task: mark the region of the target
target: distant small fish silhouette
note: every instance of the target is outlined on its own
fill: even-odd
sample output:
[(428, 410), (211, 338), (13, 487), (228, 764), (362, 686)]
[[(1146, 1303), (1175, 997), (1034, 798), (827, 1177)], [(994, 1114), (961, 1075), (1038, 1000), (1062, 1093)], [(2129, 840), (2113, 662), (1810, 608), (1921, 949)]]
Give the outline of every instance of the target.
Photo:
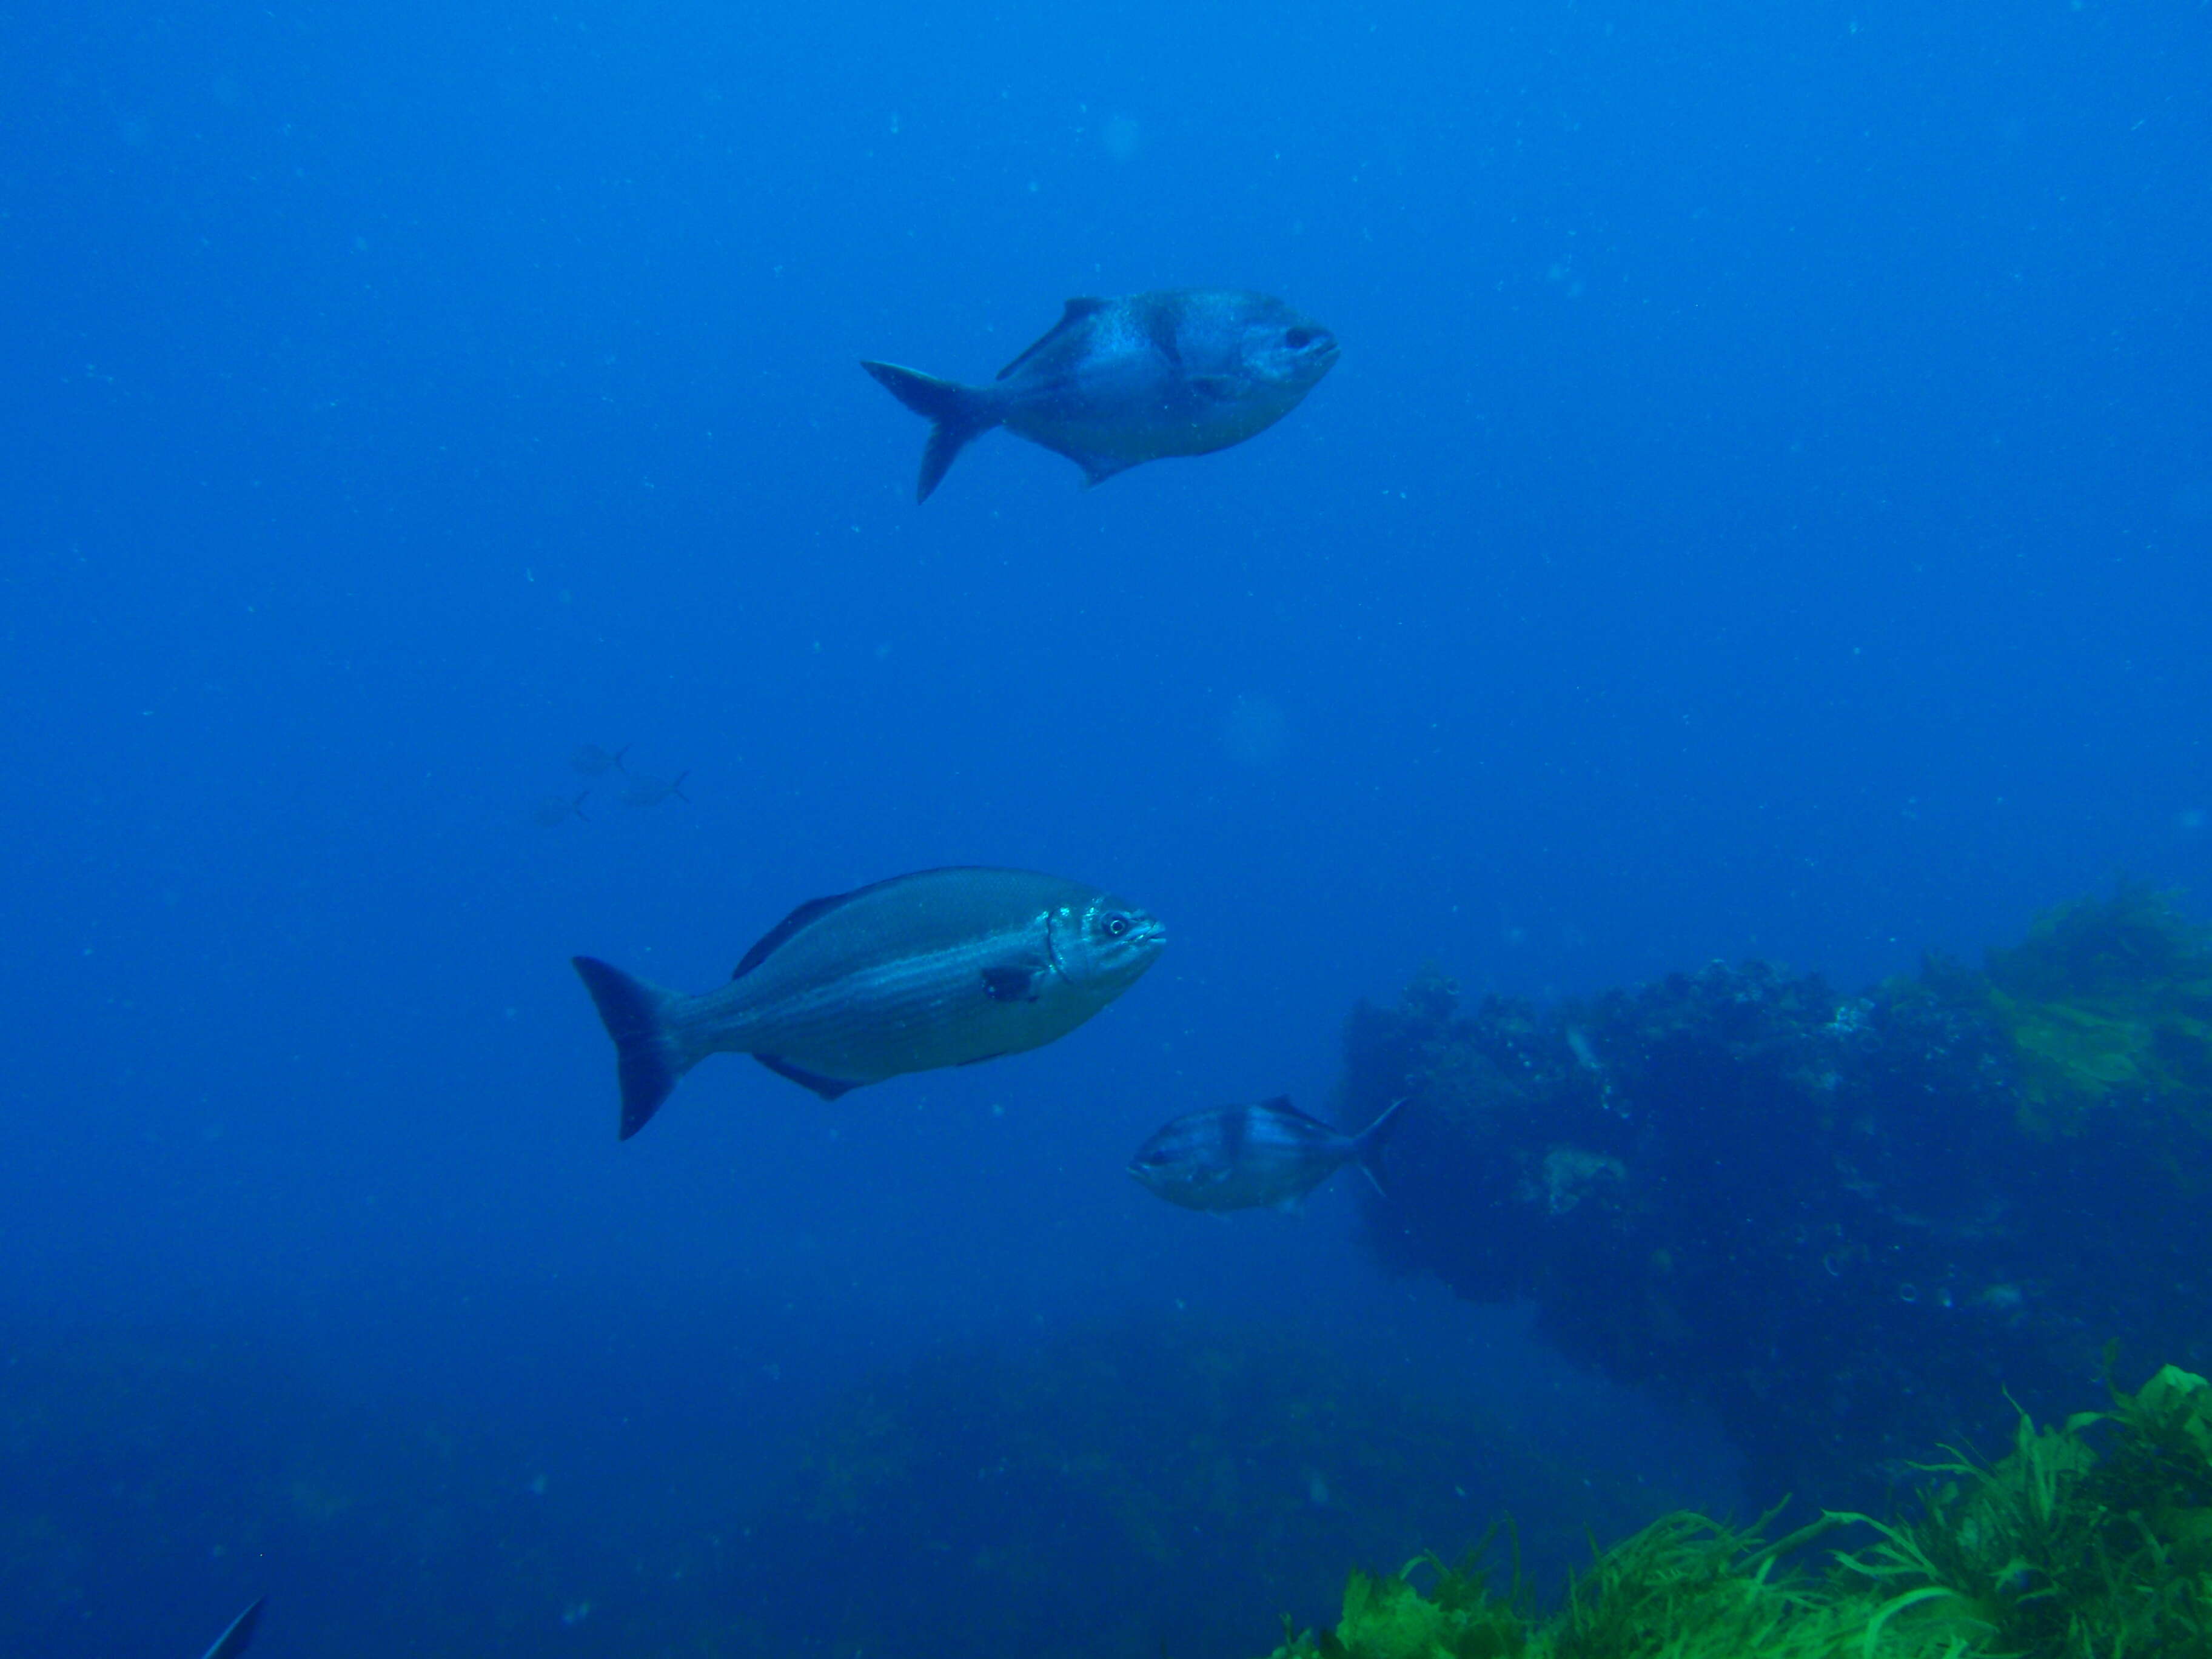
[(550, 796), (540, 800), (532, 810), (532, 819), (538, 825), (547, 828), (560, 827), (572, 817), (588, 822), (588, 817), (583, 811), (583, 804), (590, 793), (588, 789), (580, 793), (572, 799), (561, 796)]
[(618, 796), (624, 803), (635, 807), (650, 807), (658, 805), (672, 797), (689, 802), (680, 786), (690, 775), (687, 769), (671, 780), (664, 780), (645, 775), (630, 775)]
[(576, 747), (570, 757), (570, 763), (574, 770), (586, 776), (599, 777), (611, 770), (624, 769), (623, 760), (629, 745), (611, 752), (594, 744), (586, 744)]

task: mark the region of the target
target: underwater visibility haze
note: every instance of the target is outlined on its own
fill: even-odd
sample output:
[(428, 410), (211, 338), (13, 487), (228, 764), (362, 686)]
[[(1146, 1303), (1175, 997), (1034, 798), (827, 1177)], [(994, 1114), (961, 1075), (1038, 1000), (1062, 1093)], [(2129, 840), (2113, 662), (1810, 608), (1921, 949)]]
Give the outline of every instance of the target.
[[(2211, 1354), (2202, 1195), (2212, 1181), (2212, 13), (2201, 5), (1567, 3), (1024, 7), (93, 1), (0, 15), (0, 643), (1, 896), (0, 1654), (191, 1655), (264, 1595), (253, 1655), (1240, 1656), (1358, 1644), (1420, 1551), (1451, 1562), (1510, 1514), (1539, 1608), (1602, 1546), (1685, 1509), (1781, 1538), (1823, 1504), (1905, 1528), (1917, 1463), (2013, 1447), (2008, 1389), (2085, 1481), (2068, 1416), (2140, 1389), (2158, 1457), (2098, 1441), (2115, 1480), (2176, 1469)], [(1127, 1173), (1162, 1125), (1287, 1097), (1306, 1159), (1192, 1212)], [(890, 955), (808, 902), (937, 871), (1048, 882)], [(644, 986), (708, 994), (653, 1085), (714, 1048), (784, 1061), (700, 1066), (646, 1134), (618, 1136), (617, 1059)], [(1172, 935), (1084, 989), (1061, 909)], [(817, 1024), (739, 1030), (774, 969)], [(1328, 1172), (1395, 1101), (1380, 1182)]]

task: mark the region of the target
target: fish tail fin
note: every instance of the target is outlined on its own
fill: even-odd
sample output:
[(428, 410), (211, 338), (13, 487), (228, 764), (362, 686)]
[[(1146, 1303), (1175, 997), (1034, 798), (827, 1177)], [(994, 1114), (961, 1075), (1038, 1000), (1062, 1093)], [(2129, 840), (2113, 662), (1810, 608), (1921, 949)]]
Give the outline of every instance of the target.
[(917, 501), (927, 501), (960, 452), (973, 440), (1000, 422), (994, 399), (986, 392), (889, 363), (865, 360), (861, 366), (906, 407), (933, 422), (922, 457), (917, 487)]
[(670, 785), (670, 791), (678, 799), (684, 801), (689, 805), (689, 797), (683, 793), (682, 785), (689, 775), (688, 769), (678, 774)]
[(627, 776), (627, 768), (625, 763), (625, 757), (633, 744), (627, 743), (613, 753), (612, 759), (613, 769), (622, 772)]
[(1379, 1195), (1387, 1199), (1390, 1194), (1382, 1176), (1381, 1155), (1402, 1110), (1411, 1097), (1402, 1097), (1384, 1109), (1369, 1127), (1354, 1139), (1355, 1158)]
[(577, 794), (571, 804), (572, 810), (575, 817), (583, 821), (589, 822), (588, 817), (583, 811), (583, 804), (588, 798), (590, 791), (587, 787)]
[(669, 1014), (683, 996), (652, 985), (599, 959), (580, 956), (572, 958), (617, 1050), (622, 1104), (619, 1139), (628, 1139), (645, 1125), (696, 1060), (686, 1052), (672, 1031)]

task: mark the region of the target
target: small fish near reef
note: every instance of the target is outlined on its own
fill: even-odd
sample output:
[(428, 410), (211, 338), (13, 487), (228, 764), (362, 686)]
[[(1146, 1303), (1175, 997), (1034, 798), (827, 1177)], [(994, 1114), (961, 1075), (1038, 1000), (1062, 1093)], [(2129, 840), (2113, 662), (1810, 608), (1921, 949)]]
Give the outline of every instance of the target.
[(1166, 1200), (1189, 1209), (1216, 1212), (1271, 1206), (1289, 1207), (1346, 1164), (1357, 1162), (1381, 1193), (1378, 1157), (1405, 1102), (1395, 1102), (1362, 1133), (1352, 1136), (1295, 1109), (1285, 1097), (1255, 1105), (1219, 1107), (1188, 1114), (1168, 1123), (1143, 1144), (1127, 1170), (1139, 1182)]
[(916, 500), (926, 501), (964, 446), (998, 425), (1077, 462), (1091, 485), (1147, 460), (1212, 453), (1251, 438), (1289, 413), (1335, 364), (1340, 349), (1331, 332), (1276, 298), (1239, 289), (1176, 289), (1114, 298), (1071, 298), (1059, 323), (1000, 370), (988, 386), (966, 386), (885, 362), (866, 361), (861, 366), (910, 410), (933, 422), (920, 471)]
[(800, 905), (746, 952), (729, 985), (696, 996), (659, 988), (588, 956), (573, 959), (617, 1049), (623, 1139), (638, 1132), (689, 1070), (713, 1053), (742, 1053), (826, 1099), (902, 1073), (974, 1063), (1039, 1047), (1070, 1032), (1112, 1002), (1151, 966), (1166, 940), (1163, 926), (1146, 912), (1097, 888), (1036, 872), (971, 867), (925, 871)]

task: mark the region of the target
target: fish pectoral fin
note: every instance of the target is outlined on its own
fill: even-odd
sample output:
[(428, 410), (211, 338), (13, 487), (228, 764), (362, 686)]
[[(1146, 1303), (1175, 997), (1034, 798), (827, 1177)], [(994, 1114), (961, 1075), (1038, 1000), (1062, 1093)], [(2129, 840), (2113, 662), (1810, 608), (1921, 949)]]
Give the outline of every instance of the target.
[(1199, 374), (1188, 377), (1187, 383), (1194, 392), (1210, 402), (1231, 404), (1238, 401), (1243, 391), (1242, 384), (1235, 376), (1225, 374)]
[(1303, 1218), (1305, 1212), (1303, 1194), (1285, 1198), (1277, 1201), (1272, 1207), (1279, 1212), (1288, 1215)]
[(981, 977), (986, 993), (993, 1000), (1000, 1002), (1034, 1001), (1037, 1000), (1039, 984), (1047, 971), (1042, 965), (989, 967), (981, 970)]
[(825, 1100), (834, 1100), (859, 1085), (855, 1083), (830, 1079), (809, 1072), (775, 1055), (766, 1054), (755, 1054), (752, 1058), (771, 1071), (809, 1090)]

